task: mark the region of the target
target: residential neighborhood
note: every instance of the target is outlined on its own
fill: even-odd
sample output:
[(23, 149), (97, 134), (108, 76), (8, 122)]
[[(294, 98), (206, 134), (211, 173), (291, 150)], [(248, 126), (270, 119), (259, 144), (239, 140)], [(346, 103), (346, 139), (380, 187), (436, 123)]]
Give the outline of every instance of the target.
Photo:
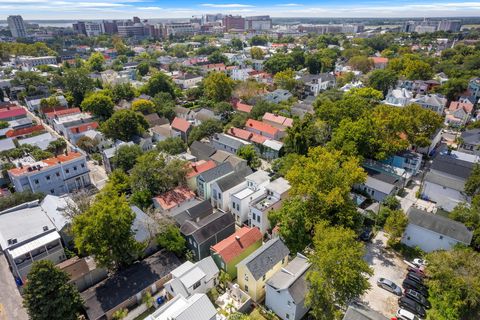
[[(175, 320), (480, 320), (480, 19), (474, 17), (434, 18), (290, 18), (274, 16), (208, 13), (184, 19), (108, 19), (75, 19), (61, 26), (40, 23), (12, 13), (0, 27), (0, 279), (0, 319)], [(212, 10), (223, 5), (202, 4)], [(285, 4), (294, 9), (301, 4)]]

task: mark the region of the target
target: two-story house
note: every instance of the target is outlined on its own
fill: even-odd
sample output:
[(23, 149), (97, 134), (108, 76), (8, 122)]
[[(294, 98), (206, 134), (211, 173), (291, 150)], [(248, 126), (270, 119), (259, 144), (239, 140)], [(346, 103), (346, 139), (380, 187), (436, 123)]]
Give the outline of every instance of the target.
[(186, 177), (188, 187), (193, 191), (197, 191), (197, 177), (202, 173), (213, 168), (217, 165), (215, 161), (211, 160), (206, 161), (204, 160), (199, 160), (201, 161), (192, 162), (188, 162), (190, 167)]
[(310, 308), (305, 305), (305, 298), (308, 292), (307, 273), (310, 267), (310, 264), (305, 256), (298, 254), (290, 263), (280, 270), (275, 273), (266, 283), (266, 293), (265, 306), (279, 316), (282, 320), (301, 320)]
[(20, 280), (24, 283), (33, 263), (40, 260), (49, 260), (56, 264), (65, 260), (66, 258), (60, 235), (56, 230), (54, 225), (43, 211), (38, 201), (33, 201), (5, 210), (0, 213), (0, 245), (10, 265), (14, 277)]
[(436, 94), (425, 94), (427, 95), (418, 96), (410, 101), (410, 103), (417, 104), (421, 106), (422, 108), (433, 111), (439, 115), (443, 115), (445, 107), (447, 103), (447, 99), (444, 97), (440, 95)]
[(459, 149), (460, 151), (480, 156), (480, 129), (474, 128), (476, 129), (469, 129), (462, 132), (460, 137), (461, 139), (461, 143)]
[(90, 185), (91, 182), (85, 156), (77, 152), (69, 152), (52, 158), (48, 158), (40, 161), (27, 161), (20, 160), (15, 168), (8, 170), (8, 174), (13, 185), (17, 192), (27, 191), (38, 192), (42, 192), (48, 194), (60, 195), (84, 188)]
[(458, 101), (452, 101), (446, 111), (445, 124), (449, 126), (456, 127), (464, 126), (471, 118), (472, 112), (474, 109), (474, 104), (467, 99), (463, 99)]
[(252, 119), (248, 119), (245, 125), (245, 130), (255, 133), (268, 138), (270, 139), (279, 140), (285, 135), (285, 132), (269, 124), (259, 121)]
[(192, 295), (198, 293), (206, 293), (218, 284), (218, 280), (219, 270), (212, 257), (207, 257), (195, 263), (187, 261), (175, 269), (171, 271), (171, 280), (165, 283), (165, 289), (169, 296), (174, 297), (180, 294), (181, 295), (187, 298)]
[(288, 264), (288, 256), (290, 252), (286, 246), (279, 237), (268, 241), (246, 258), (237, 264), (237, 282), (242, 290), (249, 294), (253, 301), (259, 303), (263, 301), (265, 297), (265, 289), (266, 283), (275, 273)]
[(217, 133), (212, 137), (211, 142), (213, 147), (217, 150), (225, 151), (233, 154), (237, 154), (238, 150), (243, 147), (252, 144), (250, 143), (245, 141), (229, 135), (222, 133)]
[(469, 247), (474, 233), (463, 224), (440, 215), (431, 213), (411, 207), (407, 213), (408, 219), (408, 224), (406, 228), (401, 241), (408, 246), (421, 248), (424, 252), (431, 252), (437, 250), (451, 250), (456, 244), (461, 244)]
[(249, 205), (263, 195), (265, 191), (265, 187), (269, 182), (270, 178), (267, 172), (262, 170), (257, 171), (245, 177), (246, 183), (247, 181), (247, 186), (240, 190), (234, 193), (231, 193), (230, 198), (229, 210), (234, 215), (236, 224), (242, 226), (248, 219)]
[(199, 320), (217, 320), (217, 312), (214, 306), (206, 294), (198, 293), (186, 298), (181, 295), (178, 295), (169, 301), (144, 319), (147, 320), (188, 320), (192, 319)]
[(211, 188), (211, 198), (212, 206), (219, 209), (223, 211), (228, 211), (229, 209), (230, 195), (244, 188), (247, 184), (245, 178), (246, 174), (242, 172), (236, 172), (232, 174), (224, 177), (212, 183)]
[(195, 193), (186, 187), (180, 186), (173, 189), (155, 197), (152, 199), (155, 208), (159, 210), (160, 213), (164, 215), (171, 216), (178, 212), (185, 210), (191, 207), (197, 203), (195, 196)]
[(322, 73), (320, 74), (307, 74), (302, 76), (299, 80), (303, 83), (304, 87), (304, 97), (309, 96), (316, 96), (320, 93), (336, 86), (336, 79), (334, 75), (326, 73)]
[(263, 237), (258, 228), (252, 228), (245, 226), (237, 230), (234, 234), (233, 234), (215, 245), (211, 247), (211, 256), (219, 268), (230, 275), (231, 280), (237, 278), (237, 272), (236, 265), (261, 246)]
[(285, 178), (279, 178), (265, 185), (265, 193), (255, 201), (251, 202), (250, 207), (250, 211), (248, 215), (248, 225), (252, 227), (258, 227), (262, 234), (266, 233), (270, 227), (270, 222), (268, 218), (268, 215), (271, 210), (279, 209), (284, 199), (288, 197), (288, 192), (291, 186)]
[(211, 187), (212, 183), (224, 177), (232, 174), (235, 172), (232, 166), (229, 162), (225, 162), (215, 167), (203, 172), (196, 177), (197, 183), (197, 193), (202, 199), (209, 200), (211, 196)]
[(400, 107), (404, 107), (410, 103), (410, 101), (413, 97), (412, 93), (403, 87), (402, 89), (399, 89), (389, 90), (383, 103), (388, 105)]
[(171, 129), (176, 132), (180, 134), (180, 136), (185, 143), (188, 143), (188, 136), (192, 128), (192, 127), (191, 123), (186, 120), (182, 118), (175, 117), (171, 124)]

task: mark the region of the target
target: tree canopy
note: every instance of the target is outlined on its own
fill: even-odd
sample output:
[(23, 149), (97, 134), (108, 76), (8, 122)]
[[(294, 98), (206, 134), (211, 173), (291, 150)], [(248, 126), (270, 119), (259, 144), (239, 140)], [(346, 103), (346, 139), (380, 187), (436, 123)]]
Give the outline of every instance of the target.
[(114, 104), (110, 96), (103, 93), (93, 93), (86, 97), (81, 104), (81, 110), (89, 112), (103, 120), (107, 119), (113, 114), (114, 108)]
[(110, 138), (115, 140), (130, 141), (136, 136), (141, 136), (148, 127), (148, 124), (144, 117), (140, 114), (131, 110), (127, 109), (128, 110), (121, 110), (116, 112), (106, 121), (102, 124), (101, 129), (107, 138)]
[(221, 72), (212, 72), (203, 80), (204, 84), (204, 88), (206, 97), (216, 102), (227, 101), (231, 96), (233, 91), (234, 81), (225, 74)]

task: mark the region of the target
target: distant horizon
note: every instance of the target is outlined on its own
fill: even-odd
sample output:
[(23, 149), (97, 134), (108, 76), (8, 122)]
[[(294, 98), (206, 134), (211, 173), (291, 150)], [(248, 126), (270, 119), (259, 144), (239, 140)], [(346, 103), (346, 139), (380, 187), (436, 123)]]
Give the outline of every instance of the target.
[(385, 0), (343, 0), (340, 6), (337, 0), (305, 0), (293, 2), (278, 0), (267, 0), (260, 2), (253, 0), (230, 1), (222, 0), (203, 1), (195, 0), (178, 0), (174, 1), (162, 0), (82, 0), (78, 1), (70, 0), (0, 0), (0, 19), (5, 20), (7, 16), (20, 14), (27, 20), (33, 21), (74, 20), (110, 20), (115, 19), (122, 20), (137, 16), (143, 19), (185, 19), (206, 14), (212, 14), (216, 13), (242, 15), (269, 15), (273, 18), (330, 18), (334, 19), (349, 18), (362, 18), (367, 19), (382, 18), (386, 19), (393, 18), (453, 18), (480, 17), (480, 2), (466, 0), (459, 2), (444, 0), (437, 1), (429, 0), (399, 0), (392, 2)]

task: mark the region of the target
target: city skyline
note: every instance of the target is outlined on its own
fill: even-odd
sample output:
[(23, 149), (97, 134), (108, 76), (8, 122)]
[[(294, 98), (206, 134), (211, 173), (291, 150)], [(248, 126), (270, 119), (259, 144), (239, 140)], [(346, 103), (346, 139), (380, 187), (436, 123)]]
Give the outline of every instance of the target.
[(268, 14), (273, 17), (316, 17), (323, 18), (327, 17), (364, 18), (452, 17), (471, 17), (480, 15), (480, 2), (468, 1), (457, 2), (453, 1), (416, 1), (401, 0), (392, 5), (384, 0), (375, 0), (357, 1), (349, 0), (343, 1), (341, 6), (332, 0), (317, 2), (308, 0), (291, 2), (287, 0), (283, 1), (264, 1), (260, 5), (254, 0), (234, 1), (183, 0), (177, 1), (113, 0), (92, 1), (88, 0), (79, 1), (65, 0), (52, 1), (46, 0), (0, 0), (0, 20), (4, 20), (9, 15), (20, 14), (27, 20), (107, 19), (127, 19), (134, 15), (138, 16), (142, 19), (167, 18), (188, 18), (195, 15), (215, 13), (250, 15)]

